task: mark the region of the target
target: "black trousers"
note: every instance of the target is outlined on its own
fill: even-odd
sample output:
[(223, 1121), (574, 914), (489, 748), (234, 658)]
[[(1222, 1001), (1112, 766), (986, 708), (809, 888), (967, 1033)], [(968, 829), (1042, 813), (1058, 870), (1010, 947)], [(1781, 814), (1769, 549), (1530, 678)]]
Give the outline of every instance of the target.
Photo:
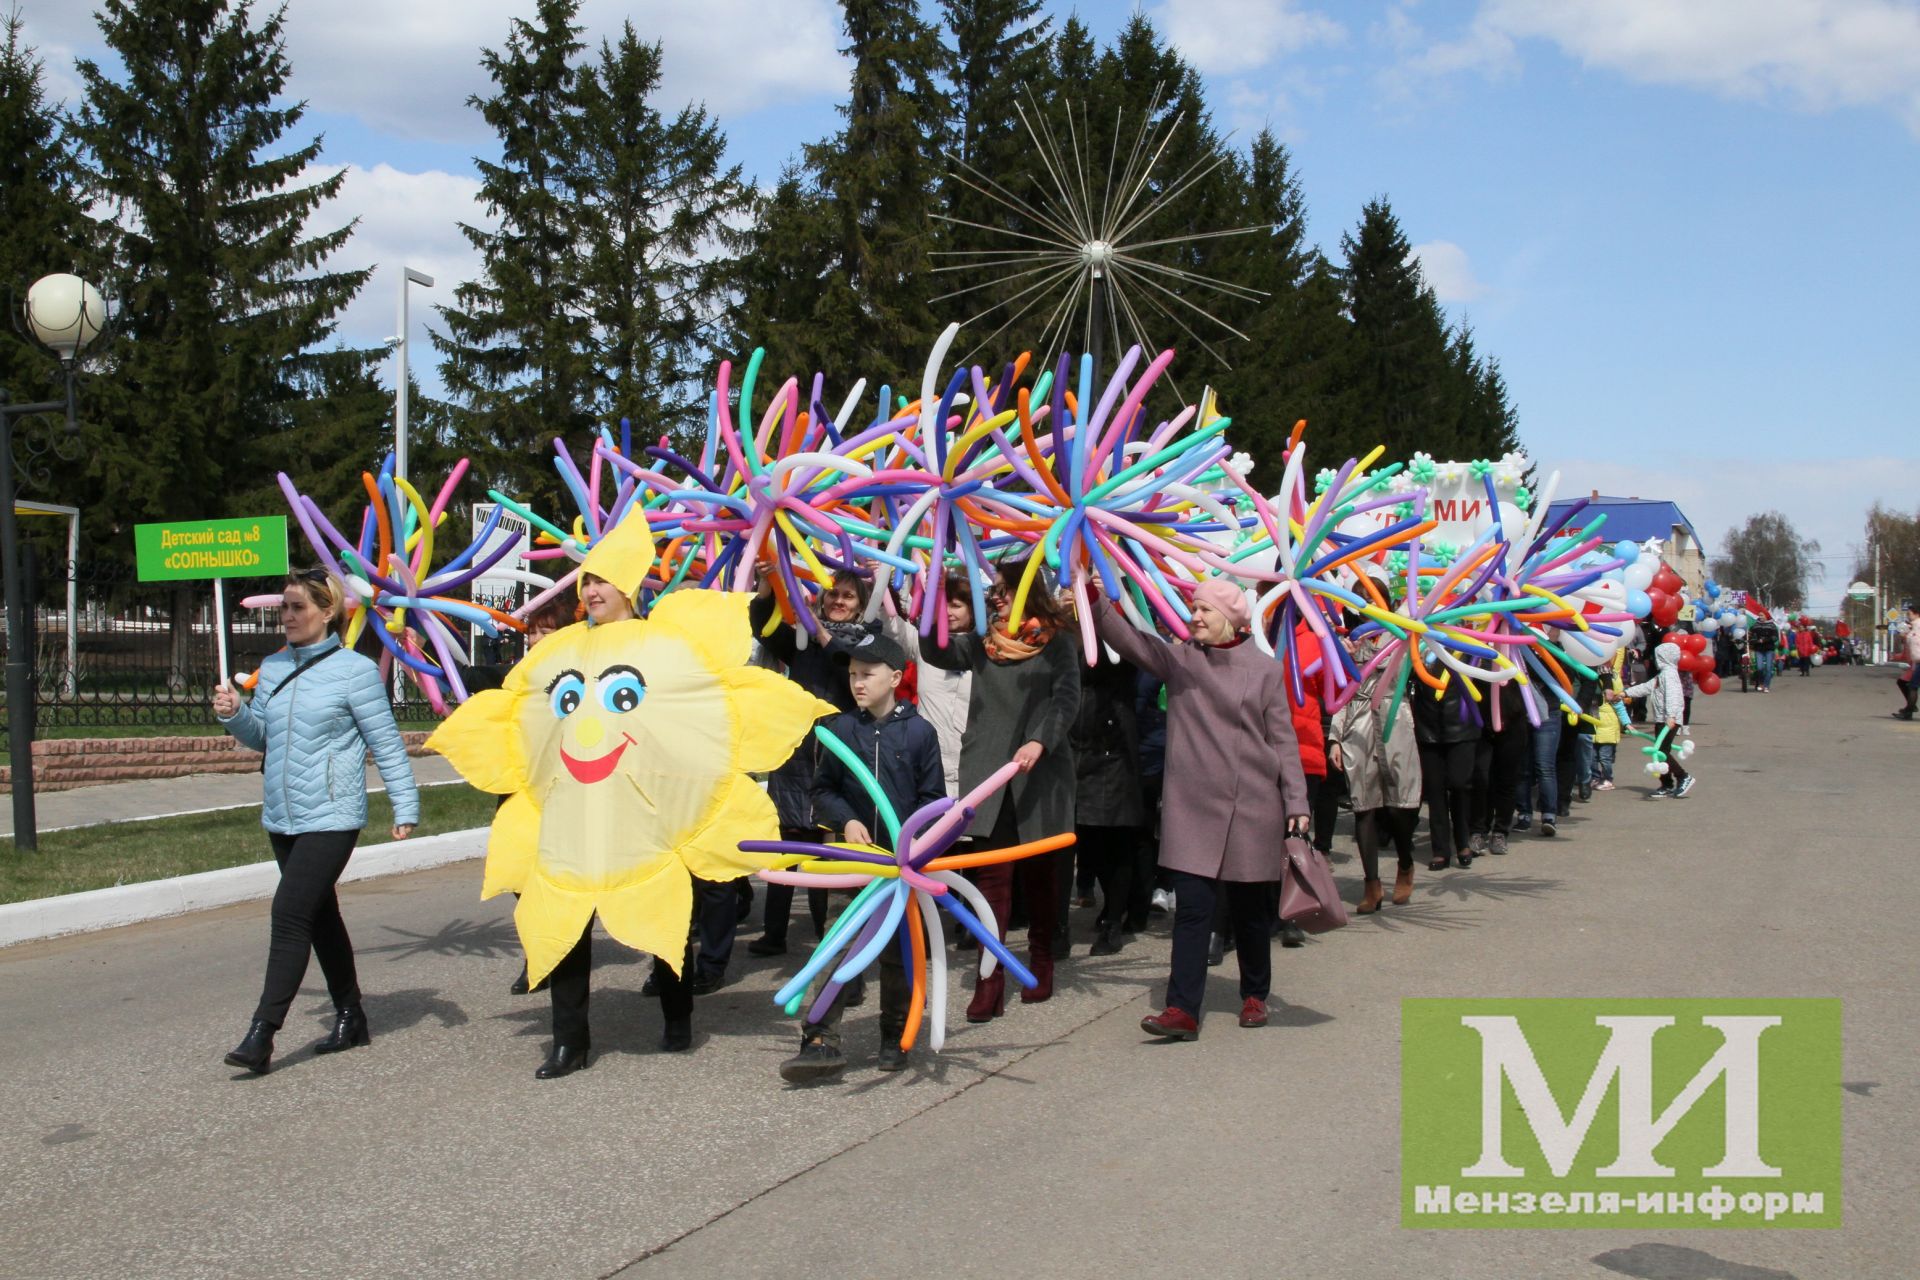
[[(553, 1039), (556, 1045), (584, 1050), (590, 1048), (589, 1009), (593, 923), (590, 919), (579, 940), (546, 979), (551, 1001)], [(670, 1023), (690, 1020), (693, 1004), (690, 982), (694, 960), (692, 945), (688, 946), (679, 976), (659, 956), (653, 958), (652, 977), (658, 993), (664, 1020)], [(715, 884), (695, 877), (696, 910), (700, 891)], [(732, 885), (725, 885), (725, 889), (731, 902)]]
[(1331, 854), (1338, 814), (1338, 800), (1346, 785), (1345, 774), (1340, 771), (1330, 769), (1326, 775), (1306, 774), (1306, 781), (1310, 811), (1312, 818), (1312, 846), (1324, 853)]
[(1567, 816), (1575, 793), (1577, 774), (1580, 736), (1572, 726), (1563, 725), (1555, 757), (1555, 767), (1557, 786), (1557, 816)]
[(280, 1029), (307, 971), (310, 954), (318, 958), (332, 1000), (338, 1009), (358, 1005), (361, 999), (351, 942), (339, 909), (335, 887), (357, 843), (359, 829), (289, 834), (269, 833), (269, 840), (282, 876), (272, 901), (269, 954), (262, 995), (253, 1018)]
[(1218, 897), (1225, 896), (1232, 924), (1240, 972), (1240, 996), (1264, 999), (1270, 994), (1272, 925), (1268, 884), (1260, 882), (1229, 882), (1180, 871), (1168, 871), (1176, 899), (1171, 964), (1166, 1003), (1199, 1019), (1207, 977), (1206, 960)]
[(1476, 833), (1510, 832), (1517, 806), (1525, 807), (1519, 794), (1530, 777), (1531, 763), (1531, 725), (1522, 718), (1517, 724), (1510, 721), (1497, 733), (1483, 739), (1477, 744), (1472, 809), (1472, 827)]
[(1452, 857), (1457, 850), (1465, 847), (1470, 837), (1472, 785), (1476, 746), (1474, 740), (1450, 744), (1420, 743), (1419, 751), (1423, 772), (1423, 793), (1428, 812), (1434, 858)]
[(697, 944), (696, 975), (718, 977), (724, 975), (731, 957), (740, 913), (740, 880), (718, 882), (706, 881), (695, 878), (694, 921)]
[[(1076, 826), (1076, 850), (1080, 865), (1094, 871), (1103, 895), (1098, 919), (1104, 927), (1126, 927), (1131, 919), (1142, 839), (1140, 829), (1133, 826)], [(1145, 904), (1143, 900), (1141, 910), (1144, 917)]]
[(1371, 881), (1380, 880), (1379, 855), (1383, 831), (1393, 841), (1400, 871), (1413, 867), (1414, 837), (1419, 817), (1418, 808), (1382, 808), (1355, 812), (1355, 834), (1365, 879)]
[[(764, 936), (767, 940), (784, 944), (788, 936), (789, 920), (794, 895), (794, 885), (769, 884), (766, 888), (763, 920)], [(807, 889), (807, 901), (816, 939), (824, 937), (828, 910), (828, 895), (825, 889)], [(788, 841), (816, 841), (823, 834), (817, 829), (782, 827), (781, 838)]]

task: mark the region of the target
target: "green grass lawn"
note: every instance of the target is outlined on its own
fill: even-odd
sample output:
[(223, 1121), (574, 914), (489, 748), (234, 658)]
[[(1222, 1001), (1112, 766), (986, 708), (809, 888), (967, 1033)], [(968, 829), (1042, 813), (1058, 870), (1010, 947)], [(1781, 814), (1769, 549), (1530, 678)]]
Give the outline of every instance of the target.
[[(10, 838), (0, 838), (0, 903), (23, 901), (270, 860), (271, 854), (258, 805), (210, 813), (100, 825), (42, 834), (36, 854), (17, 852)], [(459, 783), (421, 788), (423, 819), (417, 833), (424, 835), (484, 826), (492, 821), (496, 797)], [(369, 816), (360, 847), (389, 842), (392, 817), (385, 792), (369, 795)]]

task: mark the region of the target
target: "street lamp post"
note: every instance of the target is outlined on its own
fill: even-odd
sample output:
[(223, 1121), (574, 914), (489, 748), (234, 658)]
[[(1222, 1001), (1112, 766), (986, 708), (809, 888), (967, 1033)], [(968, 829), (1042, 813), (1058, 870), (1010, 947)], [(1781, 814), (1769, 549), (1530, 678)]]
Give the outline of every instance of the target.
[(395, 472), (397, 477), (406, 478), (408, 471), (408, 366), (409, 330), (408, 288), (411, 283), (433, 288), (434, 278), (410, 267), (403, 267), (398, 300), (398, 326), (395, 348), (397, 360), (395, 414)]
[(12, 441), (14, 419), (34, 414), (64, 412), (69, 432), (76, 431), (75, 364), (80, 353), (100, 334), (106, 323), (106, 303), (98, 291), (77, 276), (56, 273), (39, 280), (29, 289), (23, 315), (29, 335), (58, 359), (64, 369), (64, 399), (12, 405), (0, 388), (0, 576), (4, 576), (4, 599), (8, 620), (8, 649), (5, 678), (8, 711), (14, 841), (17, 851), (37, 851), (31, 751), (35, 718), (29, 609), (20, 567)]

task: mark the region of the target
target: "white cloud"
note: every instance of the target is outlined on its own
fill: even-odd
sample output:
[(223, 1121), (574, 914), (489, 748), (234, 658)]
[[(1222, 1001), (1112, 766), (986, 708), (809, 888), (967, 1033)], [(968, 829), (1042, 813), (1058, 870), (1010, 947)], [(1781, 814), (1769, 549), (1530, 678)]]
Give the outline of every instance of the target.
[(1487, 296), (1488, 288), (1475, 277), (1466, 252), (1461, 246), (1447, 240), (1436, 240), (1411, 247), (1410, 256), (1418, 262), (1425, 280), (1442, 303), (1461, 303), (1474, 301)]
[(1606, 69), (1643, 82), (1693, 88), (1741, 99), (1782, 99), (1802, 108), (1869, 107), (1891, 109), (1920, 134), (1920, 7), (1902, 0), (1547, 0), (1486, 0), (1461, 38), (1428, 46), (1409, 59), (1412, 69), (1439, 72), (1462, 70), (1501, 71), (1512, 66), (1516, 41), (1545, 39), (1588, 66)]
[(1803, 536), (1820, 541), (1825, 566), (1825, 575), (1810, 588), (1815, 607), (1834, 603), (1849, 582), (1852, 549), (1863, 541), (1866, 511), (1877, 500), (1900, 510), (1912, 510), (1914, 493), (1920, 490), (1920, 459), (1887, 456), (1774, 459), (1749, 456), (1732, 446), (1723, 454), (1668, 453), (1647, 461), (1558, 456), (1554, 449), (1542, 449), (1533, 455), (1543, 477), (1556, 468), (1563, 473), (1557, 499), (1577, 497), (1596, 489), (1604, 495), (1675, 501), (1691, 520), (1710, 557), (1723, 553), (1727, 531), (1743, 524), (1748, 516), (1769, 510), (1780, 510)]
[[(286, 21), (287, 54), (293, 70), (288, 91), (321, 112), (356, 117), (372, 129), (397, 136), (463, 143), (485, 136), (486, 124), (465, 103), (470, 95), (486, 96), (491, 84), (479, 64), (481, 48), (503, 49), (512, 17), (526, 17), (532, 6), (513, 0), (291, 0)], [(664, 110), (692, 100), (703, 102), (717, 115), (735, 115), (778, 103), (836, 97), (845, 91), (850, 66), (838, 51), (841, 34), (838, 7), (829, 0), (584, 0), (578, 19), (589, 52), (631, 20), (640, 38), (663, 43), (662, 86), (656, 101)], [(28, 35), (48, 59), (50, 95), (63, 99), (77, 87), (68, 73), (74, 51), (98, 58), (104, 46), (82, 0), (23, 0)]]
[(1205, 73), (1226, 75), (1255, 70), (1279, 57), (1316, 44), (1335, 44), (1345, 39), (1346, 31), (1339, 23), (1319, 12), (1297, 8), (1292, 0), (1165, 0), (1151, 14), (1157, 26), (1188, 61)]
[[(434, 306), (452, 303), (454, 287), (478, 275), (481, 259), (457, 227), (458, 222), (489, 228), (497, 224), (478, 199), (479, 182), (470, 176), (434, 171), (407, 173), (383, 164), (366, 169), (350, 165), (338, 196), (322, 205), (307, 225), (311, 233), (329, 230), (358, 218), (358, 226), (341, 251), (328, 261), (331, 269), (350, 270), (378, 264), (372, 278), (341, 316), (339, 337), (352, 346), (376, 346), (395, 333), (401, 267), (410, 266), (434, 278), (434, 288), (413, 285), (410, 298), (410, 361), (414, 375), (430, 380), (434, 358), (425, 333)], [(309, 183), (335, 171), (323, 165), (301, 174), (300, 183)]]

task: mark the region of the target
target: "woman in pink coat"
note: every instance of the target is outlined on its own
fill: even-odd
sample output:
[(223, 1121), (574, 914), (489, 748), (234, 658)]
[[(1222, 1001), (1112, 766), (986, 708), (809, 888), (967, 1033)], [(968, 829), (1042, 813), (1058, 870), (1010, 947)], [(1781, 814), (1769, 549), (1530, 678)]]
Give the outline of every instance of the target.
[(1271, 922), (1267, 885), (1282, 878), (1283, 835), (1306, 837), (1311, 826), (1306, 787), (1282, 666), (1247, 642), (1250, 617), (1245, 595), (1225, 579), (1211, 579), (1194, 589), (1190, 644), (1172, 644), (1134, 628), (1109, 601), (1096, 604), (1097, 632), (1120, 656), (1165, 681), (1167, 690), (1167, 739), (1160, 864), (1171, 876), (1176, 904), (1167, 1008), (1140, 1024), (1149, 1034), (1186, 1040), (1197, 1038), (1206, 978), (1206, 958), (1216, 899), (1224, 893), (1233, 919), (1240, 970), (1241, 1027), (1265, 1026), (1271, 973)]

